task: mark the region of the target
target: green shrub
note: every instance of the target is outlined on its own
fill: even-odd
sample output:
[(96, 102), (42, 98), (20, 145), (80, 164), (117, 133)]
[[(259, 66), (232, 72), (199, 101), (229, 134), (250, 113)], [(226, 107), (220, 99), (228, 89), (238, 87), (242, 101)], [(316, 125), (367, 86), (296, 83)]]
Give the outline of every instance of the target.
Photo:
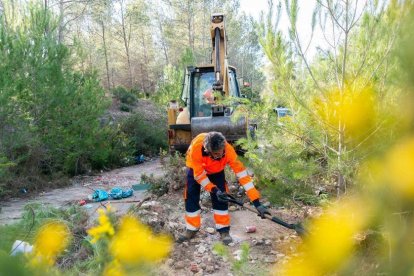
[[(7, 174), (12, 178), (36, 177), (42, 175), (52, 175), (60, 172), (74, 174), (82, 173), (91, 169), (109, 166), (115, 159), (115, 155), (121, 153), (122, 158), (127, 156), (128, 147), (120, 144), (126, 139), (120, 131), (103, 128), (100, 119), (109, 105), (109, 100), (99, 82), (96, 72), (90, 71), (75, 71), (72, 61), (74, 55), (67, 46), (58, 42), (58, 22), (50, 12), (46, 12), (40, 5), (29, 8), (22, 8), (16, 16), (21, 16), (21, 25), (8, 25), (0, 18), (0, 94), (0, 165), (0, 180), (3, 184)], [(1, 184), (0, 194), (4, 194), (3, 189), (10, 189), (11, 185), (6, 188)], [(136, 98), (127, 96), (129, 102)], [(3, 164), (13, 164), (16, 166), (7, 166)]]
[(120, 108), (121, 111), (127, 112), (131, 112), (132, 110), (131, 106), (127, 104), (123, 103), (121, 103)]
[(127, 136), (128, 136), (133, 147), (135, 152), (135, 156), (138, 156), (142, 154), (147, 155), (153, 155), (158, 153), (160, 149), (167, 149), (167, 139), (166, 135), (167, 131), (166, 121), (155, 118), (155, 120), (146, 119), (140, 112), (139, 114), (135, 114), (128, 118), (123, 122), (121, 127), (123, 132)]
[(113, 95), (122, 103), (128, 105), (132, 105), (136, 104), (137, 100), (137, 97), (133, 90), (129, 91), (125, 88), (121, 86), (118, 86), (118, 87), (112, 90)]

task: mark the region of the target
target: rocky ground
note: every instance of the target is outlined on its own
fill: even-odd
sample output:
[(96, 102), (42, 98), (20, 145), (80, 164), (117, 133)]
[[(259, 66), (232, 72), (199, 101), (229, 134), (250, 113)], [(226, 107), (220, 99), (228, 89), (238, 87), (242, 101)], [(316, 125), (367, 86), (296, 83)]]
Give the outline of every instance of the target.
[[(294, 251), (297, 243), (301, 239), (291, 230), (285, 229), (268, 220), (264, 220), (247, 210), (243, 210), (239, 207), (231, 206), (231, 235), (234, 242), (227, 247), (229, 256), (219, 256), (213, 249), (214, 245), (220, 242), (219, 235), (214, 229), (214, 222), (209, 199), (206, 195), (202, 201), (202, 228), (194, 240), (175, 245), (171, 256), (164, 264), (160, 270), (160, 275), (269, 275), (275, 265), (286, 260), (288, 254)], [(147, 217), (148, 212), (153, 212), (152, 221), (147, 221), (156, 229), (161, 229), (170, 233), (176, 237), (185, 228), (183, 219), (184, 205), (179, 194), (168, 194), (156, 200), (143, 204), (139, 212), (143, 218)], [(299, 210), (294, 211), (290, 210), (269, 208), (273, 214), (291, 222), (300, 220)], [(234, 264), (241, 259), (243, 244), (249, 244), (249, 256), (244, 266), (240, 270), (232, 269)], [(256, 226), (256, 233), (246, 233), (246, 226)]]
[[(217, 254), (213, 249), (216, 243), (220, 243), (219, 234), (215, 231), (213, 217), (209, 196), (206, 192), (202, 197), (202, 228), (194, 240), (180, 244), (175, 244), (171, 255), (159, 268), (159, 275), (268, 275), (277, 264), (286, 260), (288, 254), (294, 252), (296, 244), (300, 239), (294, 231), (283, 228), (271, 221), (261, 218), (247, 210), (234, 206), (230, 206), (231, 216), (231, 235), (234, 241), (227, 247), (228, 255), (223, 257)], [(58, 207), (77, 203), (92, 193), (94, 189), (100, 188), (108, 190), (114, 187), (128, 187), (140, 183), (142, 174), (162, 176), (164, 172), (159, 159), (147, 161), (143, 164), (102, 173), (92, 176), (87, 176), (74, 178), (72, 187), (52, 190), (29, 198), (17, 198), (1, 203), (0, 224), (12, 223), (20, 218), (24, 206), (29, 203), (36, 203)], [(136, 214), (156, 232), (166, 232), (175, 238), (185, 229), (184, 218), (184, 203), (182, 197), (182, 189), (177, 189), (160, 197), (150, 194), (145, 190), (135, 191), (134, 196), (111, 204), (118, 214), (123, 214), (132, 209)], [(271, 213), (291, 223), (302, 220), (304, 213), (313, 212), (307, 207), (292, 209), (274, 208), (264, 200), (265, 204), (270, 208)], [(90, 225), (96, 217), (96, 210), (110, 202), (106, 201), (102, 203), (90, 203), (83, 206), (91, 216)], [(244, 244), (249, 244), (249, 255), (247, 260), (241, 268), (237, 268), (237, 261), (242, 258)], [(246, 233), (246, 226), (256, 226), (256, 233)], [(236, 185), (230, 185), (234, 192), (238, 190)]]

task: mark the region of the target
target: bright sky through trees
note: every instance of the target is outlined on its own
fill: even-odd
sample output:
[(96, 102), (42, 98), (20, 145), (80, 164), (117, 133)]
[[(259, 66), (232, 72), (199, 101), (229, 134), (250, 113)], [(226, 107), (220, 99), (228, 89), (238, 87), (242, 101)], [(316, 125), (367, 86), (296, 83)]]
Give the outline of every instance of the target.
[[(298, 26), (297, 26), (299, 35), (302, 43), (307, 46), (311, 37), (311, 27), (312, 15), (316, 2), (315, 0), (298, 0), (299, 7)], [(241, 10), (245, 12), (246, 14), (251, 15), (257, 20), (259, 20), (261, 12), (264, 12), (265, 16), (268, 9), (268, 0), (240, 0)], [(309, 48), (308, 52), (306, 54), (308, 58), (313, 57), (316, 52), (316, 47), (326, 48), (327, 45), (318, 27), (316, 27), (313, 36), (312, 43)], [(279, 23), (279, 29), (288, 37), (289, 22), (288, 17), (286, 13), (286, 8), (285, 1), (282, 1), (282, 15), (281, 19)], [(274, 0), (273, 3), (275, 12), (279, 1)]]

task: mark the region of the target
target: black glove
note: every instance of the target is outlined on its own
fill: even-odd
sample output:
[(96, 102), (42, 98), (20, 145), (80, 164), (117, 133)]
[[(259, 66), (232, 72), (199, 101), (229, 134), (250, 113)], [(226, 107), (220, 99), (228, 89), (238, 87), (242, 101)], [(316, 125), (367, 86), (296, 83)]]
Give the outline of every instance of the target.
[(228, 197), (227, 193), (221, 191), (216, 187), (214, 187), (212, 192), (216, 195), (219, 202), (227, 203), (228, 201)]
[(257, 198), (253, 203), (256, 208), (258, 212), (260, 217), (263, 219), (265, 218), (265, 214), (271, 215), (267, 208), (261, 204), (259, 200)]

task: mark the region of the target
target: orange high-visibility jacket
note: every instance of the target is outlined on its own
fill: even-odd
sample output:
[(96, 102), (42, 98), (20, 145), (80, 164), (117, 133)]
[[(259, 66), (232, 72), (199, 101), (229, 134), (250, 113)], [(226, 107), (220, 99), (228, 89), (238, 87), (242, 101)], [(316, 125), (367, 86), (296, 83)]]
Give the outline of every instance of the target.
[(206, 133), (202, 133), (194, 138), (186, 154), (186, 166), (194, 170), (194, 178), (206, 191), (211, 192), (215, 186), (209, 179), (207, 175), (217, 173), (224, 170), (225, 166), (229, 165), (236, 175), (240, 184), (245, 190), (247, 195), (252, 202), (261, 196), (254, 185), (251, 177), (247, 172), (243, 164), (238, 159), (238, 157), (234, 149), (230, 144), (226, 142), (225, 147), (225, 156), (219, 160), (214, 160), (205, 151), (203, 144)]

